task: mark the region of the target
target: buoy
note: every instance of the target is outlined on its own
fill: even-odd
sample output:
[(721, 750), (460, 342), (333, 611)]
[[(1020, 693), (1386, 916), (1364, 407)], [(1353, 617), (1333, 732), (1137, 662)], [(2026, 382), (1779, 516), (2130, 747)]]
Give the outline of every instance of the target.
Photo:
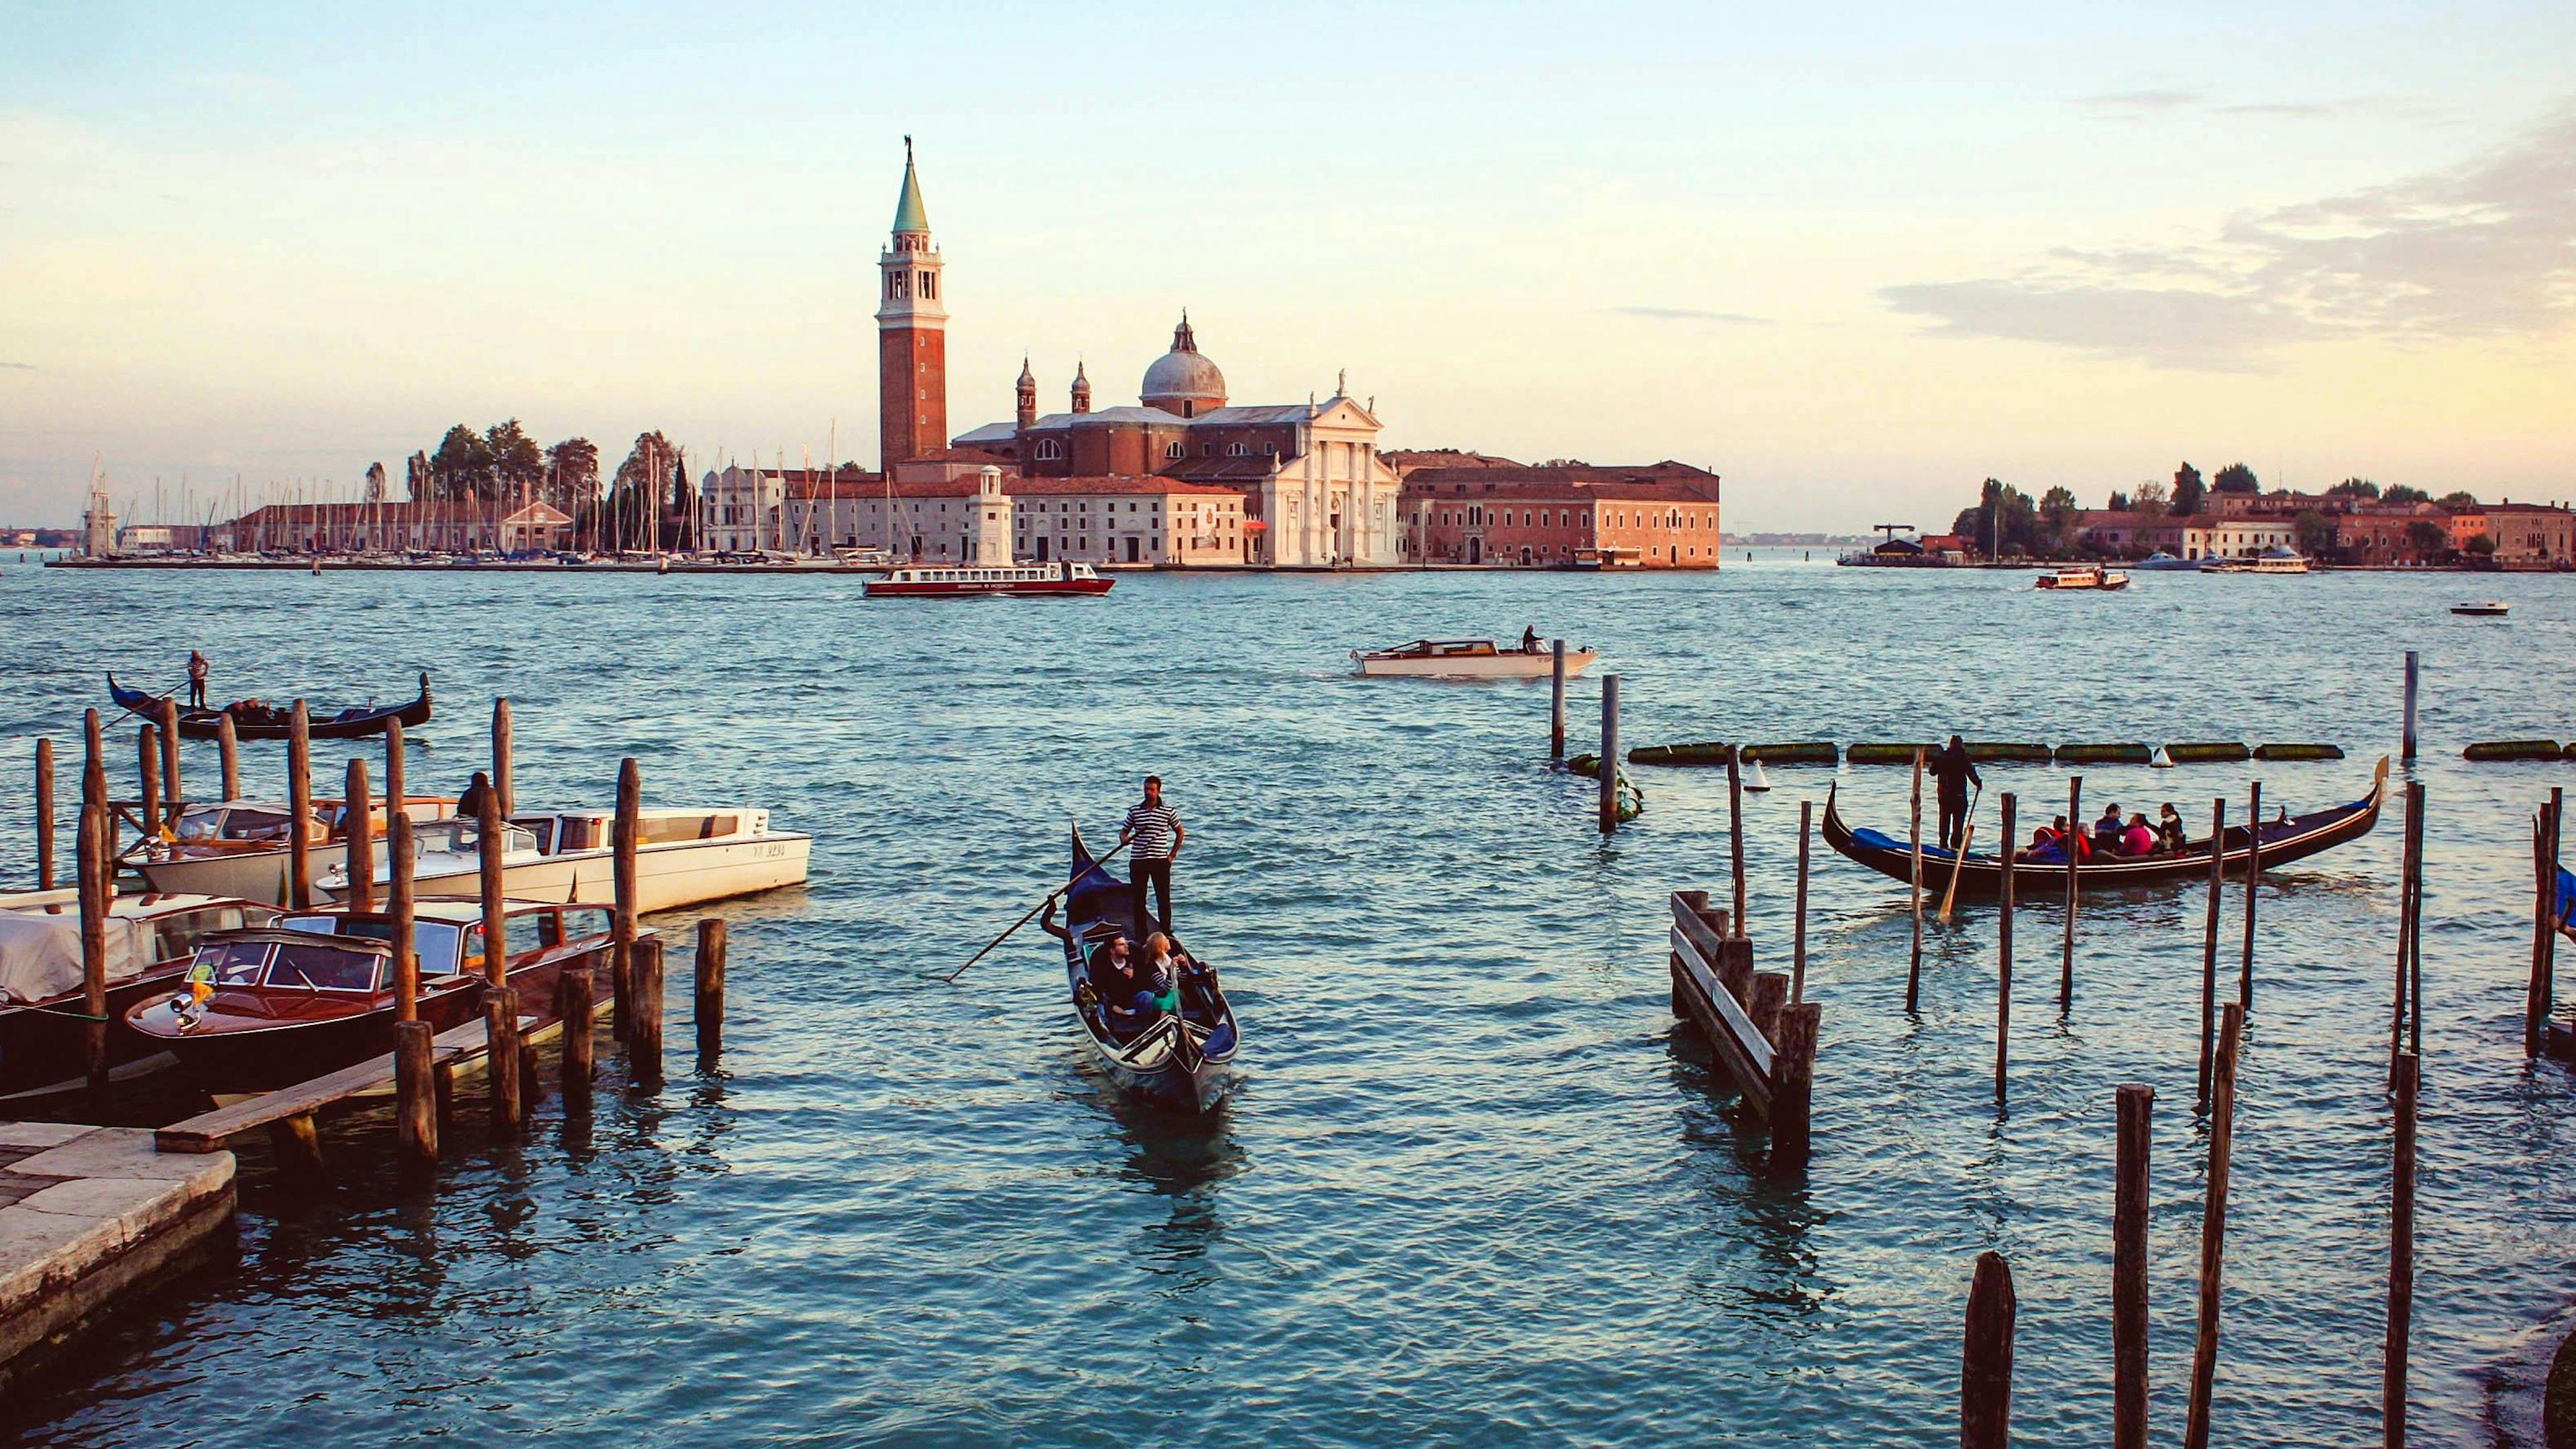
[(2174, 764), (2166, 749), (2161, 745), (2156, 747), (2150, 762), (2152, 768), (2164, 769), (2173, 768)]
[(1760, 759), (1755, 757), (1749, 761), (1750, 769), (1744, 781), (1744, 788), (1749, 792), (1767, 792), (1771, 787), (1765, 775)]

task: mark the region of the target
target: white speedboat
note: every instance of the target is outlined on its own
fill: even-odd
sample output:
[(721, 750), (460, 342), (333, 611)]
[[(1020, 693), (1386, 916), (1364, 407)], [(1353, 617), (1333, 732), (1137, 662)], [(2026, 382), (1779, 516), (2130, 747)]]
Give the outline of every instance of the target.
[[(637, 911), (648, 914), (805, 882), (808, 877), (811, 835), (771, 830), (767, 809), (653, 809), (640, 811), (637, 856)], [(512, 899), (596, 905), (614, 905), (613, 811), (515, 814), (504, 828), (503, 890)], [(415, 891), (422, 895), (472, 895), (480, 892), (478, 824), (456, 819), (421, 828), (415, 838)], [(343, 867), (321, 877), (320, 889), (334, 899), (344, 899), (349, 885)], [(390, 883), (390, 861), (379, 851), (378, 886)]]
[[(285, 801), (239, 800), (188, 807), (166, 839), (150, 839), (129, 848), (122, 859), (154, 892), (206, 894), (274, 904), (287, 902), (291, 852), (288, 846), (290, 807)], [(340, 799), (315, 799), (313, 813), (306, 823), (307, 887), (345, 860), (344, 807)], [(435, 821), (452, 813), (454, 797), (407, 796), (405, 811), (417, 822)], [(381, 801), (372, 805), (373, 830), (381, 853), (388, 817)]]
[[(1500, 678), (1535, 678), (1553, 675), (1553, 650), (1499, 649), (1492, 640), (1419, 640), (1385, 650), (1350, 653), (1362, 675), (1376, 677)], [(1567, 675), (1577, 675), (1597, 659), (1596, 651), (1570, 648), (1565, 655)]]
[(2451, 612), (2456, 615), (2488, 617), (2500, 617), (2509, 613), (2509, 604), (2503, 601), (2461, 601), (2451, 606)]
[(2184, 559), (2160, 549), (2137, 563), (2140, 569), (2150, 571), (2192, 571), (2202, 567), (2198, 562)]

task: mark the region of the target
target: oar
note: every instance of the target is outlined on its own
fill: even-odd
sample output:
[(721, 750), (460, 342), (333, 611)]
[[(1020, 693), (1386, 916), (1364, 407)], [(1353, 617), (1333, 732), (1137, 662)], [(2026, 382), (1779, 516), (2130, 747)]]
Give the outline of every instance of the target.
[(1945, 926), (1951, 924), (1956, 893), (1964, 861), (1972, 843), (1976, 810), (1982, 795), (1981, 782), (1974, 793), (1957, 851), (1954, 855), (1953, 868), (1940, 911), (1940, 922)]
[[(967, 970), (1013, 935), (1081, 880), (1090, 871), (1087, 867), (1084, 872), (1049, 894), (1034, 906), (1016, 922), (942, 980), (951, 984)], [(1132, 839), (1123, 842), (1092, 862), (1094, 866), (1104, 863), (1132, 843)]]

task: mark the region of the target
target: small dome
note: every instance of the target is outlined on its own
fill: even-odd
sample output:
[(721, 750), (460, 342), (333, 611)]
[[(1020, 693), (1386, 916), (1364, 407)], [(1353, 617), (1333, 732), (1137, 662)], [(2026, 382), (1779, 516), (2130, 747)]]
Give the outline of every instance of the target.
[(1222, 373), (1214, 363), (1199, 353), (1185, 313), (1175, 333), (1171, 350), (1149, 367), (1142, 382), (1142, 400), (1145, 405), (1188, 416), (1225, 404), (1226, 390)]

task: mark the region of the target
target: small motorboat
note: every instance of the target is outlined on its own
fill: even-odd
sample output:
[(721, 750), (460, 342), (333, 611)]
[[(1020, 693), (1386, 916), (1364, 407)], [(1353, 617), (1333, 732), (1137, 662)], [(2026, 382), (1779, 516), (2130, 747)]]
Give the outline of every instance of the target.
[[(649, 914), (806, 882), (813, 837), (772, 828), (766, 808), (656, 808), (639, 811), (636, 857), (637, 911)], [(504, 826), (503, 890), (514, 899), (607, 905), (615, 903), (614, 811), (514, 814)], [(480, 822), (463, 818), (426, 823), (415, 832), (414, 882), (421, 895), (479, 893)], [(344, 899), (350, 886), (344, 862), (320, 876), (317, 888), (334, 899)], [(391, 881), (391, 857), (379, 848), (375, 876), (380, 893)]]
[[(76, 890), (66, 889), (0, 897), (0, 1095), (42, 1094), (83, 1084), (87, 1064), (81, 921)], [(253, 902), (206, 895), (149, 893), (113, 897), (105, 924), (108, 1015), (112, 1024), (133, 1004), (167, 989), (187, 972), (200, 941), (210, 934), (268, 923), (278, 912)], [(161, 1049), (120, 1028), (109, 1031), (110, 1064), (130, 1062)]]
[(1172, 945), (1185, 961), (1177, 983), (1178, 1011), (1160, 1013), (1140, 1027), (1121, 1024), (1091, 985), (1094, 959), (1104, 959), (1111, 938), (1124, 934), (1139, 953), (1145, 937), (1134, 920), (1129, 886), (1089, 852), (1077, 826), (1072, 832), (1070, 882), (1066, 894), (1066, 923), (1060, 932), (1073, 1008), (1096, 1064), (1117, 1086), (1143, 1099), (1196, 1112), (1209, 1112), (1222, 1102), (1230, 1085), (1240, 1041), (1240, 1029), (1214, 969), (1181, 953), (1176, 935)]
[[(166, 835), (148, 838), (127, 848), (119, 861), (139, 875), (154, 891), (211, 894), (282, 905), (287, 902), (292, 853), (289, 843), (291, 807), (284, 801), (238, 800), (188, 807)], [(345, 860), (347, 814), (343, 800), (316, 799), (305, 823), (307, 888)], [(452, 816), (455, 797), (407, 796), (404, 811), (418, 824)], [(381, 852), (390, 820), (384, 802), (370, 802), (373, 835)]]
[(2050, 590), (2089, 590), (2114, 591), (2126, 588), (2130, 582), (2129, 574), (2097, 566), (2058, 569), (2040, 575), (2036, 582), (2038, 588)]
[(2466, 601), (2453, 604), (2449, 611), (2455, 615), (2485, 617), (2501, 617), (2509, 613), (2509, 605), (2505, 601)]
[[(248, 698), (217, 709), (181, 708), (178, 716), (179, 732), (188, 739), (218, 738), (223, 718), (232, 717), (236, 739), (288, 739), (292, 733), (292, 706)], [(347, 739), (384, 735), (389, 722), (399, 720), (408, 730), (428, 722), (432, 712), (429, 677), (425, 672), (419, 675), (419, 692), (415, 700), (393, 707), (351, 707), (330, 715), (307, 709), (307, 732), (310, 739)], [(108, 681), (111, 697), (118, 706), (147, 720), (157, 720), (166, 697), (119, 686), (110, 672)]]
[[(1528, 650), (1500, 648), (1491, 640), (1422, 640), (1375, 651), (1351, 651), (1362, 676), (1490, 679), (1553, 677), (1553, 649)], [(1597, 659), (1595, 650), (1570, 648), (1565, 654), (1567, 676), (1577, 675)]]
[(2137, 568), (2149, 571), (2195, 571), (2202, 566), (2196, 561), (2187, 560), (2160, 549), (2138, 563)]
[[(398, 1004), (389, 915), (333, 907), (287, 915), (267, 928), (218, 932), (203, 938), (175, 991), (148, 995), (122, 1013), (135, 1035), (172, 1053), (205, 1091), (225, 1094), (266, 1091), (303, 1082), (390, 1051)], [(607, 996), (611, 935), (609, 910), (513, 900), (504, 904), (508, 983), (516, 990), (520, 1014), (538, 1017), (540, 1029), (555, 1022), (556, 983), (565, 970), (589, 970), (602, 1000)], [(472, 900), (434, 899), (417, 903), (413, 932), (420, 973), (416, 1010), (420, 1018), (442, 1032), (479, 1014), (488, 984), (481, 906)]]
[(1116, 581), (1100, 576), (1091, 564), (1060, 562), (995, 565), (929, 566), (907, 564), (863, 585), (866, 597), (1043, 597), (1096, 596), (1108, 593)]

